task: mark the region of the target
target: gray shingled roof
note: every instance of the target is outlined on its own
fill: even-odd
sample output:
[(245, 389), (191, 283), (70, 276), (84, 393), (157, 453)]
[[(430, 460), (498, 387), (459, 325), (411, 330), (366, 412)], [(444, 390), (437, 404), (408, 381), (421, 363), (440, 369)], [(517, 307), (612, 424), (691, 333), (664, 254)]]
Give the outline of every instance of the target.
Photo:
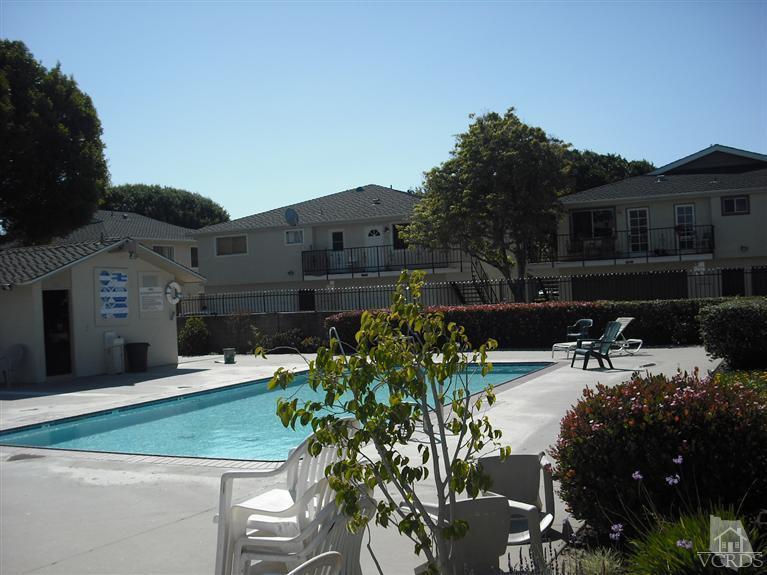
[(193, 235), (213, 233), (228, 233), (263, 228), (288, 227), (285, 218), (285, 211), (292, 207), (298, 214), (298, 226), (316, 224), (390, 217), (408, 217), (419, 198), (415, 195), (386, 187), (370, 184), (361, 187), (343, 191), (318, 198), (244, 217), (228, 222), (208, 226), (192, 232)]
[(11, 248), (0, 250), (0, 284), (26, 284), (82, 259), (107, 249), (122, 240), (110, 240), (103, 242), (86, 242), (63, 245), (52, 245)]
[(767, 188), (767, 168), (740, 173), (694, 174), (667, 175), (662, 177), (646, 175), (630, 178), (617, 182), (581, 191), (561, 198), (561, 203), (565, 205), (576, 205), (583, 202), (610, 201), (639, 198), (650, 198), (657, 196), (727, 190), (735, 190), (755, 188)]
[(56, 238), (51, 243), (58, 244), (64, 244), (94, 241), (105, 239), (130, 237), (140, 241), (149, 239), (160, 240), (191, 240), (188, 234), (194, 230), (170, 224), (132, 212), (98, 210), (94, 215), (91, 223), (83, 226), (64, 236)]

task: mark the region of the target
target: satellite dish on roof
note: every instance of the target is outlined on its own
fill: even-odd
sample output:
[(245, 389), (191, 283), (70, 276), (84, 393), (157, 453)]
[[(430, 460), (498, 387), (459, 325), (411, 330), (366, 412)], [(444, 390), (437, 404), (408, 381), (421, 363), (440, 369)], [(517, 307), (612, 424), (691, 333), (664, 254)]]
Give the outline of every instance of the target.
[(284, 216), (286, 221), (289, 225), (294, 226), (298, 225), (299, 217), (298, 212), (292, 208), (286, 208)]

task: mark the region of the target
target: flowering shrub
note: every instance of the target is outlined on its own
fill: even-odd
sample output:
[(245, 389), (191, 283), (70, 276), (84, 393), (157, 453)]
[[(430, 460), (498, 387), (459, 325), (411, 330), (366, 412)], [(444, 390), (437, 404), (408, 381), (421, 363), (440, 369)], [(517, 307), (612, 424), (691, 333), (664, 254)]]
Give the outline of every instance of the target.
[[(606, 323), (622, 316), (634, 317), (635, 321), (627, 328), (627, 337), (644, 339), (645, 345), (691, 345), (700, 343), (700, 332), (697, 316), (704, 305), (712, 305), (726, 301), (720, 299), (692, 300), (565, 302), (553, 302), (522, 304), (499, 304), (476, 306), (446, 306), (429, 308), (429, 310), (443, 313), (446, 320), (464, 326), (470, 341), (484, 341), (489, 338), (498, 341), (501, 348), (548, 348), (555, 342), (564, 341), (567, 326), (572, 325), (578, 318), (591, 318), (594, 322), (591, 335), (598, 338)], [(342, 340), (346, 342), (353, 342), (360, 325), (361, 310), (330, 315), (326, 320), (326, 327), (336, 327)]]
[(696, 375), (679, 374), (671, 378), (662, 375), (644, 376), (637, 374), (629, 381), (613, 387), (597, 385), (596, 390), (586, 388), (582, 399), (562, 419), (560, 434), (552, 455), (558, 463), (555, 476), (560, 482), (562, 496), (577, 517), (585, 520), (601, 532), (615, 534), (614, 525), (625, 524), (628, 530), (635, 523), (633, 515), (652, 504), (652, 514), (674, 518), (686, 509), (718, 504), (740, 506), (742, 513), (755, 513), (767, 499), (767, 400), (764, 395), (737, 382), (726, 385), (717, 384), (715, 379), (701, 379)]
[(731, 368), (741, 369), (746, 368), (767, 367), (767, 297), (727, 302), (721, 305), (703, 308), (700, 313), (700, 323), (702, 339), (707, 352), (715, 358), (723, 358)]

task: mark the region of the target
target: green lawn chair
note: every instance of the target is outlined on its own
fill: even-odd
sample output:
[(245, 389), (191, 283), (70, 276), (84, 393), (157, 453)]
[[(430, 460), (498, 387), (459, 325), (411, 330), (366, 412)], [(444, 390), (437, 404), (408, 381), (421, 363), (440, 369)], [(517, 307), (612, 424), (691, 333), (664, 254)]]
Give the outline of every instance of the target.
[[(588, 362), (592, 356), (597, 359), (601, 368), (604, 368), (604, 359), (608, 362), (610, 369), (614, 369), (609, 354), (612, 347), (615, 343), (618, 334), (621, 329), (621, 323), (617, 321), (610, 321), (607, 325), (603, 334), (598, 340), (578, 340), (578, 347), (573, 352), (573, 357), (571, 363), (572, 368), (575, 361), (578, 356), (584, 356), (583, 370), (587, 369)], [(591, 346), (587, 348), (582, 347), (585, 342), (591, 342)]]

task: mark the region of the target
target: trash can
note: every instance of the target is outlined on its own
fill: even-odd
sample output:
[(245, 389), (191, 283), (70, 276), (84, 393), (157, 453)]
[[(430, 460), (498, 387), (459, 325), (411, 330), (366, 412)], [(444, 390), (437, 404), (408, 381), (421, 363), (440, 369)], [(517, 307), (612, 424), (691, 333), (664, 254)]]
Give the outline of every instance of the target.
[(223, 348), (224, 360), (224, 364), (235, 364), (235, 358), (236, 348)]
[(124, 339), (114, 332), (104, 332), (104, 340), (106, 359), (106, 370), (107, 374), (119, 374), (124, 372)]
[(144, 342), (125, 343), (125, 349), (127, 357), (128, 372), (143, 372), (147, 371), (148, 357), (148, 349), (151, 344)]

